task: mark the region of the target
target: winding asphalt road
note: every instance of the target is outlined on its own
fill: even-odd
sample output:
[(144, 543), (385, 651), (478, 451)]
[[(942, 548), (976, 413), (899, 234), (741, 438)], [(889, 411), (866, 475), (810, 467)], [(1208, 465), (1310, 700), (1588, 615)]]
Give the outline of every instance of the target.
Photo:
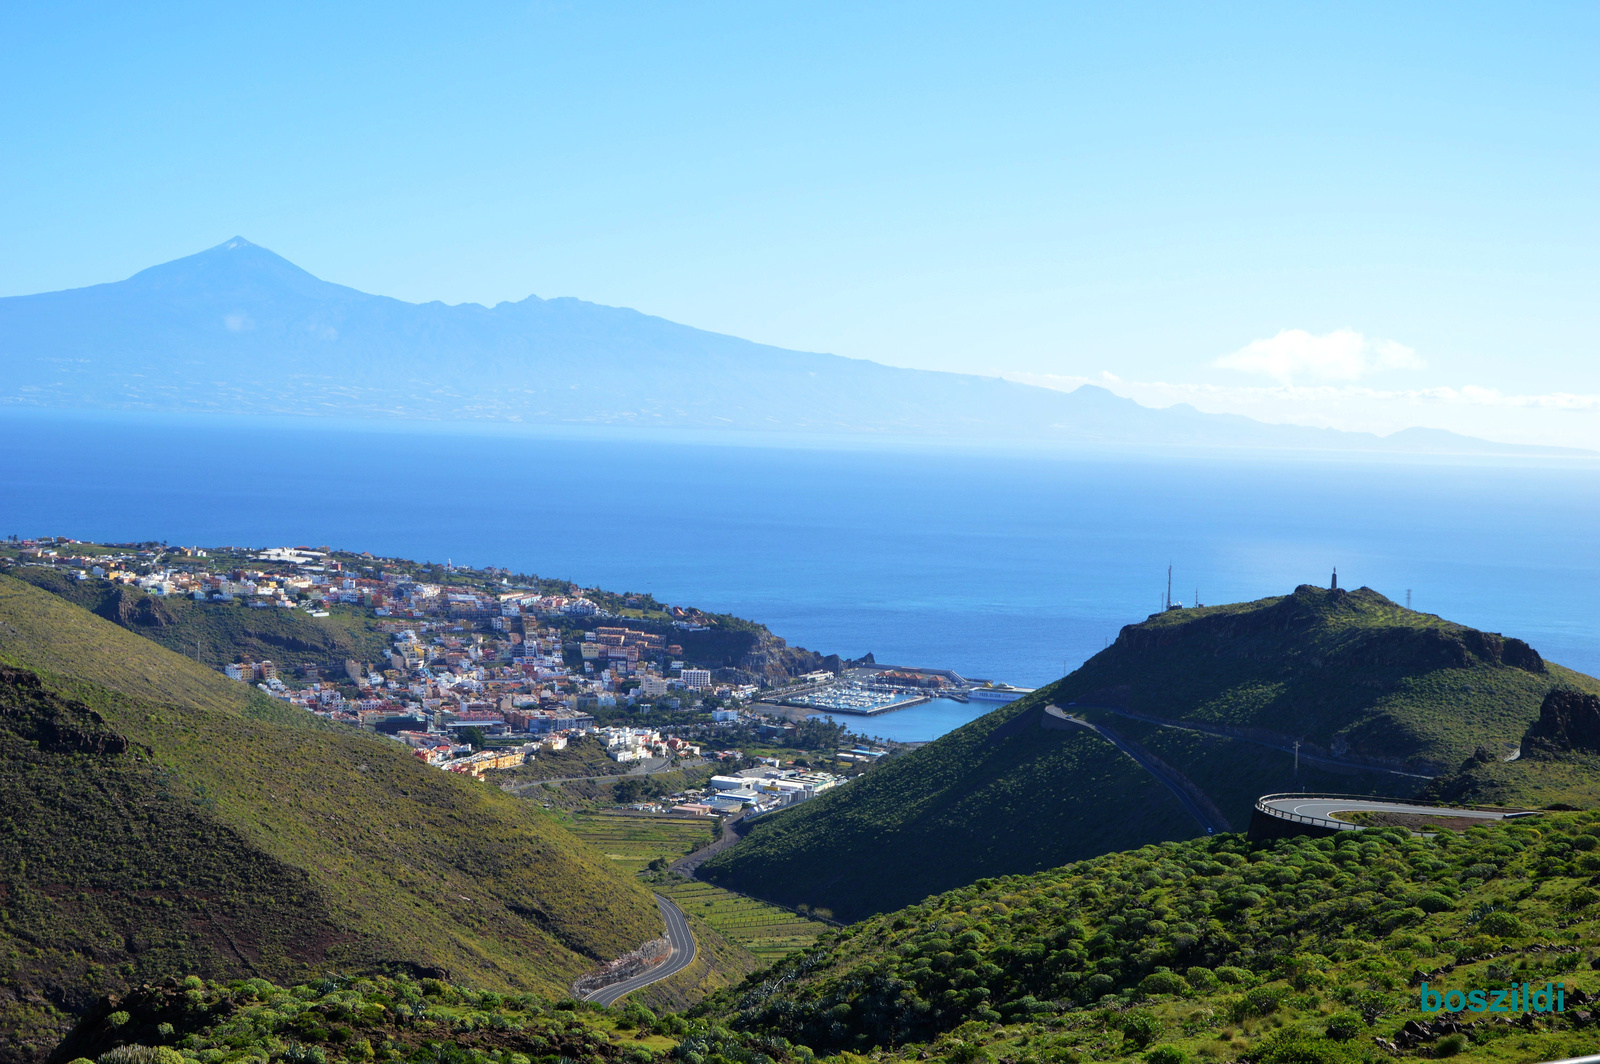
[(540, 786), (547, 783), (557, 783), (587, 781), (619, 780), (634, 777), (686, 770), (703, 766), (712, 763), (703, 759), (696, 761), (682, 761), (675, 765), (666, 759), (649, 759), (662, 760), (661, 764), (650, 767), (648, 761), (626, 773), (613, 773), (601, 775), (531, 780), (505, 785), (501, 789), (514, 793)]
[(1286, 796), (1263, 799), (1257, 803), (1263, 810), (1289, 817), (1302, 817), (1323, 826), (1346, 830), (1354, 829), (1358, 826), (1332, 817), (1335, 812), (1360, 812), (1364, 811), (1409, 814), (1425, 816), (1495, 820), (1505, 819), (1507, 811), (1464, 809), (1412, 804), (1394, 800), (1365, 800), (1358, 798), (1334, 798), (1311, 796)]
[(585, 1000), (602, 1005), (611, 1005), (630, 992), (667, 978), (686, 968), (695, 959), (697, 947), (685, 916), (676, 904), (660, 894), (655, 894), (666, 929), (666, 936), (672, 949), (668, 957), (651, 968), (625, 981), (598, 989), (585, 996)]
[[(1113, 706), (1103, 706), (1086, 703), (1070, 702), (1069, 708), (1096, 709), (1129, 719), (1157, 725), (1161, 727), (1198, 733), (1250, 743), (1292, 754), (1296, 752), (1292, 739), (1285, 738), (1275, 741), (1263, 737), (1237, 734), (1222, 726), (1198, 722), (1173, 720), (1150, 714), (1140, 713)], [(1383, 773), (1420, 780), (1432, 780), (1434, 776), (1406, 771), (1378, 764), (1344, 759), (1302, 751), (1296, 756), (1307, 762), (1357, 770), (1366, 773)], [(1515, 754), (1505, 760), (1515, 760)]]
[(1103, 738), (1129, 757), (1172, 792), (1187, 813), (1209, 834), (1231, 832), (1232, 828), (1223, 815), (1195, 785), (1169, 766), (1155, 758), (1141, 747), (1109, 729), (1068, 713), (1062, 708), (1052, 704), (1044, 707), (1044, 714), (1068, 725), (1088, 730)]

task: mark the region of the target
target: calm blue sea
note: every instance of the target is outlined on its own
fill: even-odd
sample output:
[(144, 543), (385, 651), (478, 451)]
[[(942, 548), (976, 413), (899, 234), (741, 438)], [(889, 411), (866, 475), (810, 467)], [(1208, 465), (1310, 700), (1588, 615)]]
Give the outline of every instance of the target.
[[(955, 668), (966, 675), (1034, 687), (1058, 677), (1160, 606), (1172, 564), (1175, 597), (1217, 604), (1285, 592), (1302, 582), (1325, 584), (1337, 565), (1342, 587), (1369, 586), (1424, 611), (1526, 639), (1553, 661), (1600, 673), (1600, 471), (1594, 464), (1509, 465), (1053, 454), (715, 445), (607, 435), (562, 438), (439, 429), (417, 432), (308, 423), (0, 413), (0, 533), (233, 545), (331, 544), (383, 554), (507, 567), (753, 617), (800, 646), (891, 663)], [(874, 719), (861, 729), (891, 738), (932, 738), (989, 707), (936, 704)]]

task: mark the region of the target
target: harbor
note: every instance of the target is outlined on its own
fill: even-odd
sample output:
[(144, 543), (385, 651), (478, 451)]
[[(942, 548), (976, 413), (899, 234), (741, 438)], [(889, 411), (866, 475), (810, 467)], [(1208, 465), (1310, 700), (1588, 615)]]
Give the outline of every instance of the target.
[(1033, 689), (965, 677), (951, 670), (901, 666), (868, 665), (849, 669), (834, 676), (774, 692), (761, 700), (764, 704), (832, 714), (836, 713), (871, 717), (919, 706), (937, 699), (962, 703), (973, 701), (1002, 704), (1032, 693)]

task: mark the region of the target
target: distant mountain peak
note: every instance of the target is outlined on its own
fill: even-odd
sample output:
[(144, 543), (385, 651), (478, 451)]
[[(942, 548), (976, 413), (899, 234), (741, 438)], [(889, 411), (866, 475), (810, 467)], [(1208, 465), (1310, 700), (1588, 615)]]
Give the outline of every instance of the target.
[(1439, 454), (1558, 453), (1412, 430), (1383, 441), (1370, 434), (1266, 424), (1238, 415), (1206, 414), (1186, 405), (1160, 411), (1088, 383), (1069, 394), (993, 377), (896, 368), (866, 360), (782, 349), (682, 325), (634, 310), (563, 297), (480, 304), (411, 303), (327, 282), (268, 248), (237, 235), (204, 251), (148, 268), (125, 280), (64, 292), (0, 298), (0, 350), (7, 356), (0, 405), (119, 408), (440, 421), (496, 421), (770, 432), (1032, 441), (1051, 445), (1391, 451)]

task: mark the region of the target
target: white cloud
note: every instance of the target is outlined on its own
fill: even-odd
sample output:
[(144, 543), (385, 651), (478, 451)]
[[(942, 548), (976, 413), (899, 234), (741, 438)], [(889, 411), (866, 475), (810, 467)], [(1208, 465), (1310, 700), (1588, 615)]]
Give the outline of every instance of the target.
[(1255, 340), (1243, 348), (1219, 358), (1213, 363), (1216, 367), (1266, 375), (1287, 384), (1297, 378), (1309, 377), (1319, 380), (1353, 381), (1375, 372), (1394, 369), (1421, 368), (1423, 364), (1413, 349), (1391, 340), (1367, 337), (1353, 330), (1343, 329), (1317, 336), (1300, 329), (1287, 329), (1270, 338)]
[(1413, 426), (1447, 429), (1464, 434), (1505, 441), (1600, 449), (1600, 394), (1561, 392), (1510, 395), (1497, 389), (1475, 385), (1444, 386), (1410, 389), (1382, 389), (1356, 384), (1292, 384), (1224, 385), (1162, 381), (1125, 381), (1104, 373), (1093, 377), (1026, 373), (1005, 374), (1018, 382), (1070, 392), (1083, 384), (1099, 385), (1150, 407), (1165, 407), (1184, 402), (1206, 412), (1240, 414), (1264, 421), (1386, 434)]

